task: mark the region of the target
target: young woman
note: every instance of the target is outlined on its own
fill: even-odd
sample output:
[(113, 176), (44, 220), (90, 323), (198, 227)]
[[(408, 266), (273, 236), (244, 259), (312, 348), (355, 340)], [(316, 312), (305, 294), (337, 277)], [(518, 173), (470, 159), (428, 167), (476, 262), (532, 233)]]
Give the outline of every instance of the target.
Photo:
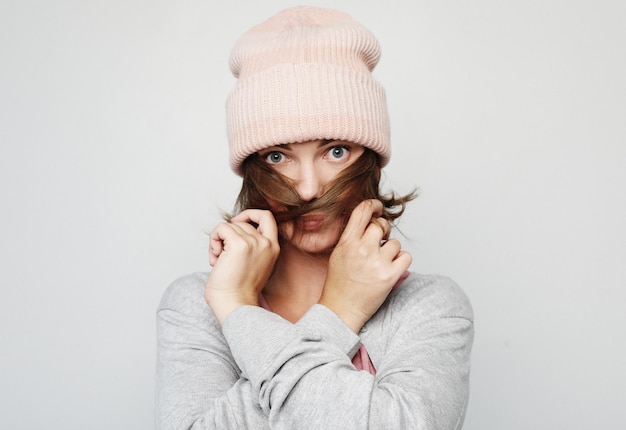
[(284, 11), (248, 31), (234, 47), (230, 67), (238, 81), (226, 104), (232, 169), (244, 179), (235, 215), (211, 231), (209, 250), (211, 273), (186, 276), (173, 283), (165, 293), (158, 311), (158, 351), (156, 417), (158, 429), (461, 429), (468, 398), (470, 355), (473, 336), (473, 316), (469, 301), (457, 285), (447, 278), (409, 273), (411, 257), (390, 234), (392, 225), (412, 196), (380, 195), (379, 174), (390, 158), (389, 129), (384, 90), (370, 75), (380, 56), (379, 45), (369, 31), (340, 11), (298, 6)]

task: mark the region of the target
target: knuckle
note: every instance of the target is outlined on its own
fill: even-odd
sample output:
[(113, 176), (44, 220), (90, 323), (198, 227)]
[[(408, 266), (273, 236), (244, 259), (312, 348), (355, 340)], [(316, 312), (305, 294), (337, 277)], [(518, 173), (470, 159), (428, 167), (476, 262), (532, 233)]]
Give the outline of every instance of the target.
[(363, 259), (368, 258), (371, 254), (371, 247), (363, 244), (362, 244), (357, 247), (356, 252), (357, 257)]
[(241, 252), (248, 254), (252, 251), (254, 247), (253, 246), (250, 242), (243, 240), (241, 241), (237, 241), (235, 245), (236, 249)]
[(272, 249), (272, 241), (270, 241), (267, 237), (261, 236), (259, 239), (259, 244), (263, 251), (265, 251), (269, 249)]
[(393, 238), (389, 238), (386, 243), (388, 246), (396, 248), (400, 248), (400, 243), (397, 239)]

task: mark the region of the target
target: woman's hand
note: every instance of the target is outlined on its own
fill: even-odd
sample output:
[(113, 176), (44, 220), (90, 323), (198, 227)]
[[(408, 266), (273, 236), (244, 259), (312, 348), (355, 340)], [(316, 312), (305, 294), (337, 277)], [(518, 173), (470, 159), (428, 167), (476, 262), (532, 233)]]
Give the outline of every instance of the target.
[(410, 254), (402, 250), (399, 241), (392, 239), (387, 240), (391, 227), (388, 221), (380, 217), (384, 208), (379, 200), (367, 200), (360, 203), (353, 211), (345, 229), (330, 257), (327, 276), (323, 292), (319, 303), (324, 305), (335, 312), (356, 334), (382, 304), (399, 278), (408, 268), (413, 260)]
[(245, 305), (258, 305), (258, 296), (272, 273), (280, 249), (277, 237), (278, 233), (275, 220), (270, 211), (249, 209), (244, 211), (232, 218), (230, 222), (218, 225), (210, 234), (209, 262), (213, 268), (209, 276), (205, 290), (205, 298), (221, 325), (229, 313), (238, 307)]

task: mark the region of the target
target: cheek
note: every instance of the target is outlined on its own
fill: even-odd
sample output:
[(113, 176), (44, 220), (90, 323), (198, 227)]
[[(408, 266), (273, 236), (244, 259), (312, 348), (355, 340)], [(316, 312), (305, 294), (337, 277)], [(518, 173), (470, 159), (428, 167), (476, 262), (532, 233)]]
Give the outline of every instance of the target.
[(268, 198), (267, 203), (268, 205), (273, 212), (276, 212), (281, 211), (282, 208), (280, 204), (273, 200), (269, 200)]
[(322, 184), (325, 191), (327, 191), (328, 186), (336, 179), (345, 168), (345, 166), (340, 166), (331, 164), (327, 164), (320, 169), (319, 178), (320, 183)]
[(276, 219), (277, 215), (278, 214), (282, 213), (287, 212), (287, 207), (274, 201), (268, 199), (267, 203), (269, 207), (270, 210)]
[(283, 221), (278, 224), (278, 236), (279, 240), (284, 239), (288, 239), (286, 240), (293, 238), (295, 229), (293, 221)]
[(347, 217), (345, 220), (340, 218), (335, 218), (332, 223), (330, 223), (326, 229), (327, 233), (331, 236), (335, 236), (335, 240), (338, 240), (345, 228), (347, 221)]

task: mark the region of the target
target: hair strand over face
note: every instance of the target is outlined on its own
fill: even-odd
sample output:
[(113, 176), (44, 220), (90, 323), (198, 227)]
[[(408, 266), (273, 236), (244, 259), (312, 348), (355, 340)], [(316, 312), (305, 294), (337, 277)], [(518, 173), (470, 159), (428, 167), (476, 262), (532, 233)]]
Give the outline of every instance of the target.
[(366, 147), (362, 155), (353, 163), (340, 172), (321, 197), (308, 201), (301, 199), (289, 180), (271, 167), (256, 153), (248, 157), (243, 164), (243, 183), (235, 205), (235, 214), (247, 209), (263, 209), (272, 211), (277, 223), (293, 220), (300, 216), (312, 212), (322, 212), (347, 221), (353, 209), (362, 201), (368, 199), (379, 199), (384, 207), (382, 217), (393, 222), (403, 214), (407, 203), (418, 195), (415, 191), (403, 196), (396, 196), (393, 192), (382, 196), (379, 189), (381, 171), (377, 154)]

